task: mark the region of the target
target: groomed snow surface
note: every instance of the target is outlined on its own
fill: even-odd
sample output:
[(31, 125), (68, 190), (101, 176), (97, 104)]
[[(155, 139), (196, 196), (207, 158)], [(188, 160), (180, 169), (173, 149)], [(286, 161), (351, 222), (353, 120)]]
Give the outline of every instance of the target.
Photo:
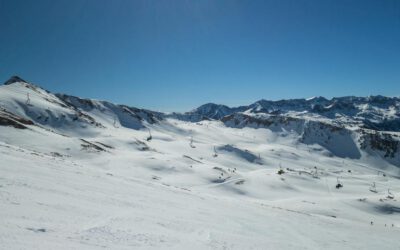
[(29, 105), (24, 106), (25, 91), (18, 103), (3, 90), (0, 105), (23, 117), (41, 115), (46, 108), (54, 122), (50, 127), (45, 125), (26, 125), (27, 129), (18, 129), (11, 126), (0, 126), (0, 249), (385, 249), (400, 249), (400, 192), (399, 169), (378, 157), (363, 154), (356, 158), (334, 156), (320, 145), (299, 143), (299, 134), (289, 131), (275, 131), (263, 128), (229, 128), (219, 121), (205, 121), (194, 123), (168, 119), (152, 124), (145, 122), (134, 129), (122, 126), (113, 116), (94, 117), (105, 126), (74, 126), (57, 122), (60, 113), (73, 116), (74, 111), (58, 105), (52, 94), (43, 93), (50, 103), (40, 104), (32, 92)]
[[(395, 196), (399, 195), (400, 187), (398, 178), (390, 173), (383, 174), (367, 162), (324, 156), (319, 149), (299, 144), (293, 145), (293, 137), (279, 137), (265, 129), (238, 129), (228, 128), (218, 122), (187, 123), (175, 120), (169, 120), (160, 125), (151, 126), (152, 140), (147, 142), (148, 131), (119, 128), (98, 129), (96, 135), (83, 139), (61, 135), (33, 126), (29, 129), (21, 130), (10, 127), (0, 127), (0, 198), (0, 249), (7, 249), (161, 249), (400, 249), (400, 209), (398, 200), (387, 198), (389, 189)], [(369, 190), (374, 181), (376, 186), (376, 193)], [(343, 187), (336, 190), (337, 178)], [(89, 146), (87, 142), (98, 145), (99, 149)], [(281, 175), (277, 174), (280, 166), (285, 172)]]

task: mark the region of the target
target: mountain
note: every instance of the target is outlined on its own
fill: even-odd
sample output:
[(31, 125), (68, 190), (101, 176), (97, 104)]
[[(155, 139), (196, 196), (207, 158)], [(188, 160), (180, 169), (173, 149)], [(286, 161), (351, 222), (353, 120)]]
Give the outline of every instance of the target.
[(223, 105), (212, 104), (212, 103), (204, 105), (190, 112), (183, 114), (189, 117), (195, 117), (199, 120), (204, 119), (214, 119), (218, 120), (228, 115), (239, 112), (243, 112), (255, 114), (259, 113), (281, 115), (294, 117), (303, 117), (306, 119), (315, 119), (335, 121), (339, 121), (343, 124), (353, 125), (356, 124), (361, 127), (375, 130), (390, 131), (400, 131), (400, 98), (379, 96), (359, 97), (351, 96), (347, 97), (333, 98), (329, 100), (322, 97), (318, 97), (306, 99), (299, 99), (272, 101), (260, 100), (250, 105), (231, 108)]
[(49, 129), (55, 129), (61, 132), (66, 133), (85, 132), (85, 128), (90, 127), (97, 127), (102, 128), (116, 126), (122, 126), (134, 129), (139, 129), (144, 127), (143, 123), (154, 123), (163, 118), (161, 113), (140, 109), (134, 108), (124, 105), (118, 105), (103, 101), (84, 99), (63, 94), (53, 94), (31, 83), (25, 81), (17, 76), (12, 76), (0, 89), (0, 108), (20, 118), (28, 120), (36, 125), (45, 127)]
[(0, 87), (0, 195), (0, 248), (9, 249), (213, 249), (339, 249), (396, 249), (400, 247), (398, 237), (400, 230), (400, 207), (398, 199), (400, 195), (399, 100), (383, 96), (297, 99), (276, 101), (261, 100), (247, 106), (233, 107), (209, 103), (186, 113), (166, 114), (109, 102), (53, 93), (18, 77), (13, 77)]
[(177, 119), (189, 121), (196, 122), (203, 120), (218, 120), (222, 118), (235, 112), (244, 111), (244, 109), (240, 108), (231, 108), (227, 106), (219, 104), (209, 103), (207, 103), (191, 111), (183, 113), (184, 114), (178, 113), (174, 113), (169, 117), (177, 118)]
[(5, 82), (4, 85), (9, 85), (11, 84), (20, 82), (21, 83), (27, 83), (27, 82), (18, 76), (13, 76)]

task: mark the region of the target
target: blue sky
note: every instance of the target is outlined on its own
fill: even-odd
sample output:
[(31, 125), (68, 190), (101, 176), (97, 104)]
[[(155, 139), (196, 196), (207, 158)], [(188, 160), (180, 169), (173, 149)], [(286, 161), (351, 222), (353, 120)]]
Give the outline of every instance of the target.
[(379, 94), (393, 96), (400, 96), (400, 0), (274, 0), (249, 1), (221, 0), (210, 1), (179, 0), (140, 1), (128, 0), (0, 0), (0, 78), (5, 81), (12, 75), (16, 74), (53, 92), (60, 92), (164, 111), (181, 111), (188, 110), (207, 102), (223, 103), (232, 106), (246, 104), (262, 99), (276, 99), (318, 96), (330, 97), (348, 95), (362, 96)]

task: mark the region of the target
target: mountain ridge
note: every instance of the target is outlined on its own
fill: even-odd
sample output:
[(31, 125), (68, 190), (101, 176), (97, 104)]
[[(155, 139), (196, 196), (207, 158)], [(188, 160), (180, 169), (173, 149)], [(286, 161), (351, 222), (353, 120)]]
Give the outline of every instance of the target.
[[(224, 116), (236, 112), (242, 112), (250, 110), (254, 112), (274, 113), (296, 109), (299, 111), (318, 112), (326, 112), (334, 108), (338, 109), (353, 108), (352, 104), (374, 104), (384, 106), (388, 108), (392, 106), (398, 109), (398, 113), (400, 116), (400, 97), (390, 97), (381, 95), (359, 96), (351, 96), (332, 97), (331, 100), (322, 96), (307, 98), (301, 98), (272, 100), (262, 99), (256, 101), (248, 105), (235, 106), (231, 106), (209, 102), (201, 105), (198, 107), (186, 112), (173, 112), (171, 113), (184, 115), (187, 114), (198, 114), (211, 119), (220, 119)], [(40, 88), (47, 92), (51, 91), (42, 88), (30, 82), (24, 80), (20, 77), (15, 75), (3, 83), (6, 85), (21, 82)], [(55, 95), (62, 96), (74, 96), (69, 94), (59, 93), (55, 93)], [(98, 101), (90, 98), (83, 98), (79, 97), (80, 99)], [(163, 112), (154, 111), (147, 109), (143, 109), (153, 112), (168, 114)], [(104, 102), (109, 102), (105, 100), (98, 100)], [(119, 104), (118, 105), (128, 106), (130, 105)]]

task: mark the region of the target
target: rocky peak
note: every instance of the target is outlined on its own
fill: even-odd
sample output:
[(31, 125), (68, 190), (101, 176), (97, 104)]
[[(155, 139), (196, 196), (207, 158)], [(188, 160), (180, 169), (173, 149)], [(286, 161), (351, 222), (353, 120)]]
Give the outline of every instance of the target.
[(14, 75), (15, 76), (9, 77), (11, 78), (7, 80), (4, 84), (4, 85), (8, 85), (18, 82), (20, 82), (29, 83), (18, 76)]

